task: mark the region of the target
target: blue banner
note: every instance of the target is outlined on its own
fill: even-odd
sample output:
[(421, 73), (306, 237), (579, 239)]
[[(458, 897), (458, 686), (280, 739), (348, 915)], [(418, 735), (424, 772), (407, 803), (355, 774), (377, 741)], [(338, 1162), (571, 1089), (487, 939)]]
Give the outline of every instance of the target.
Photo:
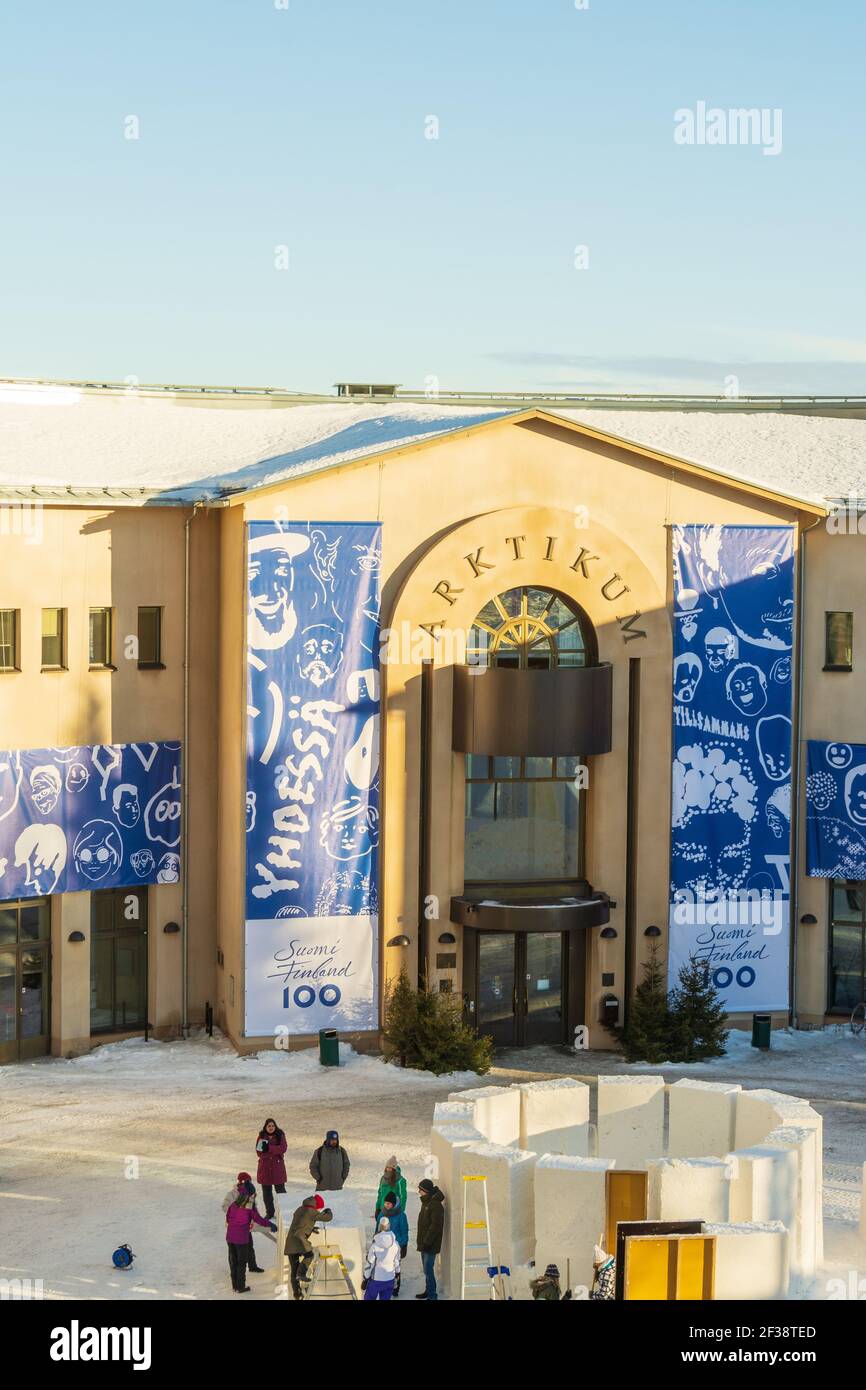
[(669, 983), (674, 985), (680, 966), (693, 956), (707, 961), (729, 1012), (787, 1008), (790, 927), (791, 715), (793, 620), (794, 616), (793, 535), (790, 527), (690, 525), (673, 527), (674, 610), (673, 745)]
[(866, 744), (809, 740), (807, 751), (806, 805), (807, 813), (807, 876), (859, 881), (866, 880)]
[(157, 883), (176, 883), (180, 876), (181, 803), (180, 742), (149, 742), (141, 743), (0, 751), (0, 899), (11, 899)]
[(366, 1031), (377, 1027), (379, 788), (379, 585), (381, 530), (379, 524), (251, 522), (247, 528), (248, 721), (247, 726), (245, 1034), (312, 1033), (322, 1027)]

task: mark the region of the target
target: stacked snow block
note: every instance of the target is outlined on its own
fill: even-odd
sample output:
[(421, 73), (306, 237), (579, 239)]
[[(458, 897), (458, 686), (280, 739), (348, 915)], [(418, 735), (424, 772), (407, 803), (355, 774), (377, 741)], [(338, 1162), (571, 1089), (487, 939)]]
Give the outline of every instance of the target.
[(598, 1150), (601, 1157), (613, 1157), (620, 1169), (645, 1168), (648, 1161), (662, 1156), (664, 1152), (664, 1108), (665, 1084), (662, 1076), (598, 1076)]
[(741, 1089), (739, 1085), (683, 1079), (668, 1088), (669, 1106), (669, 1130), (667, 1152), (668, 1157), (687, 1157), (709, 1155), (725, 1155), (735, 1147), (736, 1099)]
[(860, 1204), (859, 1228), (860, 1234), (862, 1239), (866, 1240), (866, 1163), (864, 1163), (862, 1172)]
[(731, 1168), (730, 1222), (737, 1223), (780, 1221), (789, 1229), (796, 1214), (798, 1178), (796, 1153), (791, 1150), (767, 1145), (756, 1145), (728, 1155)]
[(452, 1246), (456, 1237), (459, 1257), (460, 1225), (462, 1218), (462, 1199), (456, 1161), (459, 1151), (473, 1144), (483, 1143), (486, 1137), (471, 1124), (474, 1108), (473, 1104), (448, 1101), (435, 1104), (430, 1144), (433, 1171), (430, 1175), (445, 1196), (445, 1219), (440, 1259), (441, 1278), (446, 1292), (452, 1291), (451, 1276)]
[(765, 1143), (765, 1148), (794, 1155), (796, 1162), (795, 1180), (790, 1182), (783, 1196), (786, 1215), (779, 1214), (779, 1219), (784, 1221), (790, 1236), (790, 1262), (792, 1275), (808, 1281), (814, 1276), (818, 1263), (819, 1234), (822, 1230), (819, 1198), (820, 1190), (818, 1181), (819, 1159), (818, 1130), (814, 1127), (795, 1127), (791, 1125), (782, 1125), (769, 1134)]
[[(467, 1189), (467, 1219), (471, 1221), (484, 1219), (482, 1183), (462, 1183), (465, 1176), (483, 1176), (486, 1180), (489, 1224), (494, 1264), (508, 1266), (519, 1287), (524, 1281), (518, 1273), (519, 1267), (527, 1265), (533, 1256), (535, 1227), (534, 1174), (537, 1156), (514, 1146), (481, 1142), (460, 1148), (456, 1153), (456, 1175), (461, 1187)], [(463, 1190), (452, 1205), (450, 1271), (453, 1296), (459, 1296), (462, 1265)], [(477, 1265), (466, 1273), (468, 1282), (483, 1282), (486, 1276), (483, 1266)], [(483, 1243), (487, 1240), (484, 1230), (474, 1229), (467, 1232), (467, 1241)], [(486, 1259), (486, 1249), (470, 1251), (473, 1258)]]
[(556, 1264), (560, 1272), (563, 1291), (568, 1279), (572, 1287), (579, 1285), (591, 1286), (593, 1275), (592, 1257), (595, 1244), (604, 1233), (606, 1222), (606, 1173), (615, 1166), (615, 1160), (544, 1154), (535, 1165), (535, 1267), (540, 1274), (550, 1262)]
[(716, 1250), (714, 1300), (753, 1300), (760, 1301), (782, 1299), (787, 1295), (789, 1281), (788, 1234), (781, 1221), (754, 1222), (747, 1225), (709, 1224), (704, 1229), (704, 1235), (714, 1236)]
[[(823, 1119), (805, 1100), (769, 1090), (742, 1091), (736, 1101), (735, 1146), (737, 1150), (764, 1143), (772, 1136), (774, 1142), (778, 1137), (774, 1132), (780, 1128), (810, 1129), (814, 1131), (814, 1176), (811, 1182), (808, 1173), (810, 1163), (806, 1162), (801, 1187), (803, 1194), (803, 1219), (814, 1228), (814, 1263), (819, 1266), (823, 1260)], [(807, 1240), (803, 1257), (798, 1251), (792, 1267), (796, 1264), (806, 1271), (810, 1263)]]
[(659, 1221), (677, 1221), (698, 1220), (706, 1222), (727, 1223), (730, 1218), (730, 1165), (725, 1159), (710, 1157), (696, 1158), (663, 1158), (650, 1166), (648, 1185), (648, 1219)]
[(562, 1154), (587, 1157), (589, 1153), (589, 1113), (590, 1091), (585, 1083), (569, 1077), (530, 1083), (521, 1083), (516, 1087), (520, 1097), (520, 1147), (537, 1153)]
[(472, 1106), (471, 1122), (491, 1143), (501, 1145), (518, 1144), (520, 1139), (520, 1093), (517, 1087), (501, 1087), (491, 1086), (451, 1093), (448, 1098), (449, 1103), (468, 1104)]

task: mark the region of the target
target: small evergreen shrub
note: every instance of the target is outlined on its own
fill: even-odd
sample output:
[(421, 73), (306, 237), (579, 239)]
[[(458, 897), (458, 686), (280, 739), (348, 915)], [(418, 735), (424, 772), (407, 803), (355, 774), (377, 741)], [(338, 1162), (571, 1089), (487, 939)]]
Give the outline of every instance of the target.
[(480, 1037), (464, 1022), (459, 997), (426, 989), (414, 990), (404, 971), (386, 993), (383, 1050), (386, 1060), (408, 1068), (429, 1071), (438, 1075), (456, 1071), (473, 1071), (479, 1074), (487, 1073), (492, 1063), (493, 1047), (490, 1038)]

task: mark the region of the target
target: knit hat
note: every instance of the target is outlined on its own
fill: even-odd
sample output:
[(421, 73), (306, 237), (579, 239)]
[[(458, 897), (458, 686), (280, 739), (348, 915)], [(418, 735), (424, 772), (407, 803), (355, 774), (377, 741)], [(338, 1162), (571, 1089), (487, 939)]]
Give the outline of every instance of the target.
[(596, 1266), (601, 1265), (611, 1258), (601, 1245), (597, 1244), (594, 1246), (593, 1263)]
[(337, 1131), (332, 1130), (327, 1132), (325, 1137), (327, 1142), (331, 1140), (339, 1140), (339, 1135)]
[(398, 1201), (396, 1194), (393, 1192), (389, 1192), (384, 1195), (383, 1201), (383, 1205), (390, 1204), (396, 1206)]
[(390, 1220), (386, 1217), (382, 1217), (379, 1222), (378, 1229), (381, 1232), (385, 1232), (390, 1231)]
[(434, 1183), (429, 1179), (423, 1179), (419, 1184), (419, 1190), (427, 1194), (434, 1192), (435, 1187)]
[(320, 1211), (324, 1210), (326, 1204), (324, 1198), (318, 1193), (316, 1193), (314, 1199), (316, 1208)]
[(386, 1162), (384, 1168), (384, 1172), (392, 1171), (396, 1171), (399, 1166), (396, 1156), (392, 1155)]
[(544, 1272), (545, 1277), (558, 1280), (560, 1276), (559, 1268), (554, 1264), (549, 1264), (546, 1268)]
[(252, 1181), (251, 1175), (247, 1172), (238, 1172), (237, 1179), (238, 1184), (247, 1183)]

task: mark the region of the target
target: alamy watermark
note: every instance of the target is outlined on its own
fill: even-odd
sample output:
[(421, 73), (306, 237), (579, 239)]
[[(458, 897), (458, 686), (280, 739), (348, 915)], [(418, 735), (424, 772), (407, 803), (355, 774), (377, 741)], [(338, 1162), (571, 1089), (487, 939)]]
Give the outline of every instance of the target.
[(698, 100), (693, 108), (679, 108), (674, 113), (674, 142), (680, 145), (693, 145), (729, 146), (740, 145), (760, 147), (764, 156), (778, 156), (782, 151), (782, 108), (725, 108), (709, 106), (704, 100)]

